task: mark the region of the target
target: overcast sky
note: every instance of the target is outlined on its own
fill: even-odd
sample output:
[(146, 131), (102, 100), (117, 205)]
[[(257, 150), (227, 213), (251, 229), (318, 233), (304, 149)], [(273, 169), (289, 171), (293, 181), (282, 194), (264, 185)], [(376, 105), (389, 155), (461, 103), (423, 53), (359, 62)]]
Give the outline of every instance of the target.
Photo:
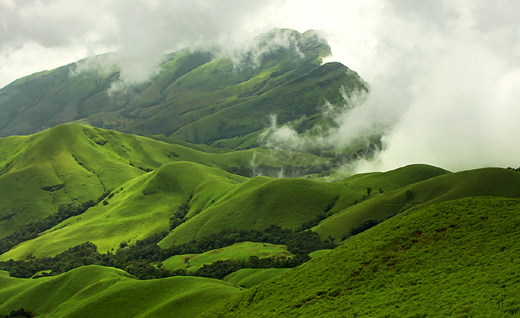
[(360, 74), (372, 86), (372, 94), (364, 105), (342, 117), (342, 126), (334, 137), (338, 143), (347, 142), (355, 135), (370, 132), (382, 126), (393, 128), (385, 137), (385, 149), (376, 160), (360, 164), (359, 170), (387, 170), (411, 163), (427, 163), (453, 170), (467, 169), (485, 166), (520, 166), (520, 148), (517, 141), (520, 135), (520, 19), (520, 0), (423, 0), (324, 0), (316, 1), (294, 0), (205, 0), (85, 0), (0, 0), (0, 88), (22, 76), (70, 63), (90, 55), (113, 51), (118, 51), (145, 65), (153, 66), (163, 53), (186, 47), (199, 47), (214, 44), (232, 47), (274, 27), (291, 28), (301, 32), (311, 29), (322, 30), (327, 37), (333, 52), (332, 60), (339, 61)]

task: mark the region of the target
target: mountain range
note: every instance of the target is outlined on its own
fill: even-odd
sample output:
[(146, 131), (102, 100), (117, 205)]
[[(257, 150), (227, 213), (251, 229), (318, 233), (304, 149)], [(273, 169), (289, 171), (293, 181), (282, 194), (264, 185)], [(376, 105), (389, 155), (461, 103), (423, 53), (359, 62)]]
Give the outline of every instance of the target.
[(0, 90), (0, 211), (0, 317), (273, 317), (514, 317), (520, 315), (518, 244), (520, 237), (520, 173), (513, 169), (485, 168), (456, 172), (420, 163), (390, 170), (344, 176), (334, 171), (343, 161), (353, 160), (368, 147), (380, 147), (380, 136), (370, 136), (371, 145), (358, 145), (340, 153), (295, 151), (265, 147), (259, 138), (269, 127), (269, 118), (276, 114), (278, 123), (288, 125), (304, 135), (335, 123), (323, 114), (323, 104), (342, 105), (347, 95), (370, 88), (356, 73), (340, 63), (322, 63), (331, 49), (319, 33), (280, 29), (256, 37), (246, 49), (232, 52), (180, 50), (166, 56), (155, 76), (141, 83), (127, 83), (114, 53), (88, 58), (76, 63), (22, 78)]

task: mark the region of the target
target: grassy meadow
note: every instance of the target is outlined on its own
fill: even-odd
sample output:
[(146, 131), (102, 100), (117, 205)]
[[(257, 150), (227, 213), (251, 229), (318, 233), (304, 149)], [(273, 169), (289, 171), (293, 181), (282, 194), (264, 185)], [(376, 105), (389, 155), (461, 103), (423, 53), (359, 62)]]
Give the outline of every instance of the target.
[(276, 258), (289, 258), (295, 256), (288, 251), (286, 246), (266, 243), (250, 242), (242, 242), (240, 243), (236, 243), (231, 246), (213, 250), (199, 254), (186, 254), (173, 256), (162, 262), (162, 267), (168, 269), (174, 270), (181, 269), (185, 269), (189, 272), (194, 272), (205, 265), (209, 265), (219, 260), (224, 260), (243, 261), (248, 260), (251, 256), (255, 256), (259, 258), (275, 257)]
[(518, 255), (520, 251), (517, 242), (520, 237), (520, 200), (491, 197), (473, 197), (444, 202), (405, 212), (347, 240), (342, 246), (278, 277), (264, 282), (208, 312), (200, 317), (426, 317), (517, 317), (520, 313), (520, 284)]

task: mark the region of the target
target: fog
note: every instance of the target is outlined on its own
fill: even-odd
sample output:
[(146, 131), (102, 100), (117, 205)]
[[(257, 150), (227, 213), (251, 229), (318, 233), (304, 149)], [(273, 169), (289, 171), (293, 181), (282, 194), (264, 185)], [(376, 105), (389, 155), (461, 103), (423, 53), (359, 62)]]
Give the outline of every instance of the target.
[[(357, 171), (387, 170), (413, 163), (427, 163), (455, 171), (487, 166), (520, 166), (520, 149), (514, 141), (520, 132), (518, 107), (520, 76), (520, 2), (513, 0), (501, 0), (491, 3), (481, 0), (435, 1), (390, 0), (346, 1), (335, 0), (307, 1), (288, 0), (252, 1), (227, 0), (221, 1), (130, 1), (116, 0), (74, 1), (56, 0), (26, 1), (0, 0), (0, 86), (34, 72), (67, 64), (94, 54), (117, 51), (122, 85), (145, 81), (156, 73), (163, 54), (186, 47), (199, 48), (221, 47), (225, 52), (242, 48), (246, 40), (274, 28), (291, 28), (301, 32), (311, 29), (320, 30), (329, 41), (334, 55), (327, 60), (341, 62), (356, 72), (370, 84), (370, 94), (362, 97), (348, 96), (344, 105), (334, 105), (337, 128), (324, 127), (323, 132), (309, 139), (286, 127), (271, 126), (271, 130), (300, 148), (312, 143), (344, 147), (375, 133), (383, 133), (383, 150), (372, 160), (358, 162)], [(277, 142), (266, 137), (266, 142)]]

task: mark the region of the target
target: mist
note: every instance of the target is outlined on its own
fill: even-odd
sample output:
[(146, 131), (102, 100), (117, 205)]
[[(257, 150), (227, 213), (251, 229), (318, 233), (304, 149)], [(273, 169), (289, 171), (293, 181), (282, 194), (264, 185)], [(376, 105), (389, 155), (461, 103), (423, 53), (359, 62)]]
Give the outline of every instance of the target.
[[(518, 107), (520, 76), (520, 28), (512, 17), (511, 12), (519, 12), (520, 5), (513, 1), (499, 1), (499, 5), (491, 7), (484, 1), (431, 2), (421, 3), (396, 1), (385, 9), (382, 22), (393, 26), (391, 30), (382, 26), (379, 31), (387, 40), (378, 44), (374, 58), (381, 57), (378, 70), (381, 75), (374, 76), (372, 87), (382, 99), (368, 107), (375, 108), (372, 114), (387, 117), (386, 111), (397, 110), (392, 115), (396, 122), (383, 138), (384, 149), (375, 160), (359, 163), (358, 171), (386, 170), (413, 163), (427, 163), (455, 171), (490, 166), (519, 166), (520, 148), (515, 146), (515, 140), (520, 132)], [(386, 51), (392, 54), (385, 60)], [(510, 17), (500, 21), (497, 17)]]
[[(309, 148), (319, 145), (343, 147), (362, 142), (374, 134), (383, 134), (383, 149), (373, 159), (359, 161), (355, 167), (357, 172), (392, 169), (412, 163), (432, 164), (454, 171), (488, 166), (519, 167), (520, 150), (514, 141), (520, 132), (518, 108), (520, 76), (520, 27), (518, 23), (520, 3), (514, 0), (502, 0), (491, 3), (481, 0), (439, 1), (384, 0), (351, 1), (325, 0), (319, 2), (287, 0), (251, 1), (226, 0), (222, 1), (124, 1), (120, 0), (70, 1), (61, 0), (23, 1), (0, 0), (0, 87), (31, 73), (64, 65), (92, 55), (109, 52), (118, 52), (117, 59), (97, 68), (108, 69), (116, 63), (121, 72), (119, 88), (145, 81), (156, 75), (164, 54), (187, 47), (192, 49), (218, 47), (224, 52), (244, 48), (245, 41), (273, 28), (290, 28), (302, 32), (311, 29), (319, 30), (328, 39), (333, 55), (326, 61), (339, 61), (358, 73), (370, 86), (370, 95), (348, 96), (342, 105), (318, 105), (326, 112), (334, 109), (334, 125), (321, 127), (310, 136), (300, 135), (289, 126), (280, 126), (273, 120), (263, 141), (275, 147)], [(290, 45), (290, 41), (280, 40), (280, 45)], [(284, 145), (275, 144), (284, 139)]]
[[(520, 132), (518, 107), (520, 92), (520, 27), (517, 22), (520, 4), (514, 1), (500, 1), (493, 7), (483, 1), (428, 1), (419, 3), (412, 1), (372, 1), (366, 4), (374, 10), (368, 12), (358, 7), (372, 23), (361, 24), (360, 32), (368, 36), (366, 40), (343, 40), (334, 32), (328, 37), (333, 51), (332, 61), (342, 56), (341, 62), (357, 71), (370, 85), (370, 94), (352, 103), (345, 102), (335, 116), (338, 127), (325, 129), (321, 135), (306, 136), (298, 134), (288, 126), (269, 126), (270, 137), (266, 139), (268, 145), (297, 149), (309, 148), (313, 146), (343, 148), (377, 133), (383, 134), (383, 148), (374, 158), (359, 160), (352, 168), (355, 172), (384, 171), (415, 163), (431, 164), (455, 171), (491, 166), (506, 167), (520, 167), (520, 148), (515, 146), (515, 140)], [(354, 42), (367, 49), (364, 56), (349, 55), (345, 53)]]

